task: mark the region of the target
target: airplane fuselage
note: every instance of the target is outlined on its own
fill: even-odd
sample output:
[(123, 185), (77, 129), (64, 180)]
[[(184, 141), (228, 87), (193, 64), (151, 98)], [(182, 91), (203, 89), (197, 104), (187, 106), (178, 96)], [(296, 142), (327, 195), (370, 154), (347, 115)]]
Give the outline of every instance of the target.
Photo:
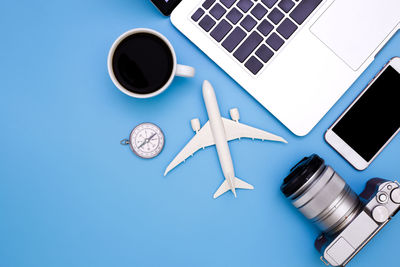
[(214, 139), (219, 159), (220, 165), (222, 169), (224, 176), (228, 183), (231, 189), (235, 193), (235, 186), (234, 182), (235, 174), (232, 160), (223, 122), (221, 117), (219, 108), (215, 93), (210, 84), (208, 84), (203, 87), (203, 96), (206, 107), (207, 112), (209, 119), (210, 126)]

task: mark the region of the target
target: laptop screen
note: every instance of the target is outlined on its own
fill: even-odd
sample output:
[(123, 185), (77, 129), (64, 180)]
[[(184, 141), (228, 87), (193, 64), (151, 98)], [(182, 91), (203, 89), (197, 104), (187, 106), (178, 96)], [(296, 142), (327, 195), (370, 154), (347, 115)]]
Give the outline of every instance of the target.
[(181, 1), (182, 0), (151, 0), (151, 1), (165, 16), (169, 16), (171, 13), (175, 8)]

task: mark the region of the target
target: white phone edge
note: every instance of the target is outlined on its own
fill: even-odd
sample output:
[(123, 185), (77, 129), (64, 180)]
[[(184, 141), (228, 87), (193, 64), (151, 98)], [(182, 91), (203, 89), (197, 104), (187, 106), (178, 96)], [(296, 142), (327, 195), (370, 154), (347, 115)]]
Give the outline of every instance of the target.
[(355, 168), (361, 171), (366, 169), (384, 149), (400, 131), (400, 128), (395, 132), (374, 156), (370, 161), (364, 160), (356, 151), (337, 135), (332, 130), (336, 125), (342, 118), (353, 106), (387, 68), (388, 66), (392, 66), (400, 75), (400, 57), (394, 57), (386, 64), (368, 84), (355, 100), (349, 106), (330, 127), (326, 132), (324, 137), (326, 142), (331, 146), (345, 159)]

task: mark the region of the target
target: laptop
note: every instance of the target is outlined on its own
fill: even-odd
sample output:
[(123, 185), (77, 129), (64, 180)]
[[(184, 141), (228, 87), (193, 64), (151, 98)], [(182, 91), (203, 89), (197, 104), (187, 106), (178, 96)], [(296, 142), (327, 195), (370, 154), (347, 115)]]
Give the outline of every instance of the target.
[(400, 28), (400, 0), (219, 0), (151, 0), (166, 15), (170, 16), (173, 25), (195, 44), (271, 113), (296, 135), (301, 136), (308, 134), (368, 66), (383, 47)]

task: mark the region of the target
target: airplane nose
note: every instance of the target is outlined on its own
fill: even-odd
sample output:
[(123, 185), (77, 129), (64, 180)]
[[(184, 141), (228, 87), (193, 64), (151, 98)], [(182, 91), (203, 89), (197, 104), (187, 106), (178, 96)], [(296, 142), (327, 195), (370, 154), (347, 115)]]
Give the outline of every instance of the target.
[(208, 80), (204, 80), (203, 84), (203, 88), (210, 86), (211, 86), (210, 82)]
[(215, 96), (215, 94), (212, 86), (210, 82), (206, 80), (203, 83), (203, 90), (202, 88), (204, 98), (207, 99), (208, 99), (213, 96)]

